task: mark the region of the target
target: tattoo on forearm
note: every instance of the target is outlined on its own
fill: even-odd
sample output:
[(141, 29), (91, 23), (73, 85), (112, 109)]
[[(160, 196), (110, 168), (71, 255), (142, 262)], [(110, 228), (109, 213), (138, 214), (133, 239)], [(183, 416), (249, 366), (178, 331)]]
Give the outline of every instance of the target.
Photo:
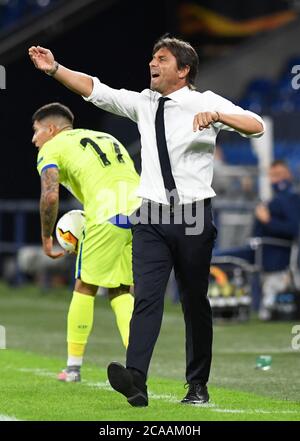
[(41, 176), (41, 193), (40, 206), (41, 228), (43, 236), (50, 237), (53, 231), (57, 217), (58, 212), (59, 198), (59, 173), (57, 168), (49, 168), (44, 171)]

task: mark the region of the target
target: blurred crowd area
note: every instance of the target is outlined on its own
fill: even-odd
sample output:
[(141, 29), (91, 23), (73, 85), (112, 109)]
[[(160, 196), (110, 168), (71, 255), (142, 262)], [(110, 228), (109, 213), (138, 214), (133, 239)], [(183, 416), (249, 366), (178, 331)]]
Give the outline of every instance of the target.
[(46, 13), (53, 7), (57, 5), (66, 1), (67, 0), (0, 0), (0, 37), (11, 33), (18, 29), (23, 27), (30, 26), (33, 20), (42, 15)]
[(2, 32), (6, 31), (13, 27), (19, 26), (27, 19), (37, 15), (46, 11), (50, 7), (62, 1), (60, 0), (0, 0), (0, 28)]

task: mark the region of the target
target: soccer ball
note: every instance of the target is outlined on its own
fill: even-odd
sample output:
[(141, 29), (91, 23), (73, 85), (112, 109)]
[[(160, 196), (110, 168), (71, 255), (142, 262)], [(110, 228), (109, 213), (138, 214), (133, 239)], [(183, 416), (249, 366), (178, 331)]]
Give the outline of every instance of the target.
[(67, 251), (77, 253), (79, 240), (84, 230), (85, 224), (85, 215), (84, 211), (80, 210), (71, 210), (62, 216), (57, 223), (56, 228), (56, 236), (59, 243), (62, 248)]

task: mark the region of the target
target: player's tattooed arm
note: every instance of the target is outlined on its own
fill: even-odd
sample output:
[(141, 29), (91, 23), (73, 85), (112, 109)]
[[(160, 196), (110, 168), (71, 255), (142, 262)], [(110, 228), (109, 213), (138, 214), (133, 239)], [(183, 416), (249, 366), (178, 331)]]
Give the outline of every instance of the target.
[(54, 229), (55, 223), (57, 218), (59, 202), (59, 170), (55, 167), (44, 170), (41, 176), (41, 192), (40, 205), (41, 227), (43, 237), (50, 237)]
[(51, 258), (55, 259), (64, 255), (64, 252), (59, 252), (53, 251), (53, 239), (51, 235), (54, 229), (55, 223), (57, 218), (59, 202), (59, 173), (57, 168), (48, 168), (41, 174), (41, 187), (40, 210), (41, 221), (42, 241), (44, 253)]

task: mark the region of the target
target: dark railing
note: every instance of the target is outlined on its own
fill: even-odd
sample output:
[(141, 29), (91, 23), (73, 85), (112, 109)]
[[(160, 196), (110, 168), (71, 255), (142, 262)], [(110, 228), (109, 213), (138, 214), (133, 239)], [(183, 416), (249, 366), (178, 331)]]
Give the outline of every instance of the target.
[[(9, 200), (0, 200), (0, 254), (7, 253), (15, 254), (22, 246), (28, 243), (28, 237), (30, 226), (28, 223), (28, 219), (29, 215), (35, 214), (38, 220), (39, 212), (39, 202), (36, 200), (19, 200), (15, 201)], [(5, 215), (12, 217), (12, 236), (10, 241), (6, 239), (3, 224)], [(77, 208), (75, 201), (60, 201), (60, 212), (65, 212), (72, 209)], [(40, 236), (39, 231), (38, 230), (37, 235), (37, 244)]]

